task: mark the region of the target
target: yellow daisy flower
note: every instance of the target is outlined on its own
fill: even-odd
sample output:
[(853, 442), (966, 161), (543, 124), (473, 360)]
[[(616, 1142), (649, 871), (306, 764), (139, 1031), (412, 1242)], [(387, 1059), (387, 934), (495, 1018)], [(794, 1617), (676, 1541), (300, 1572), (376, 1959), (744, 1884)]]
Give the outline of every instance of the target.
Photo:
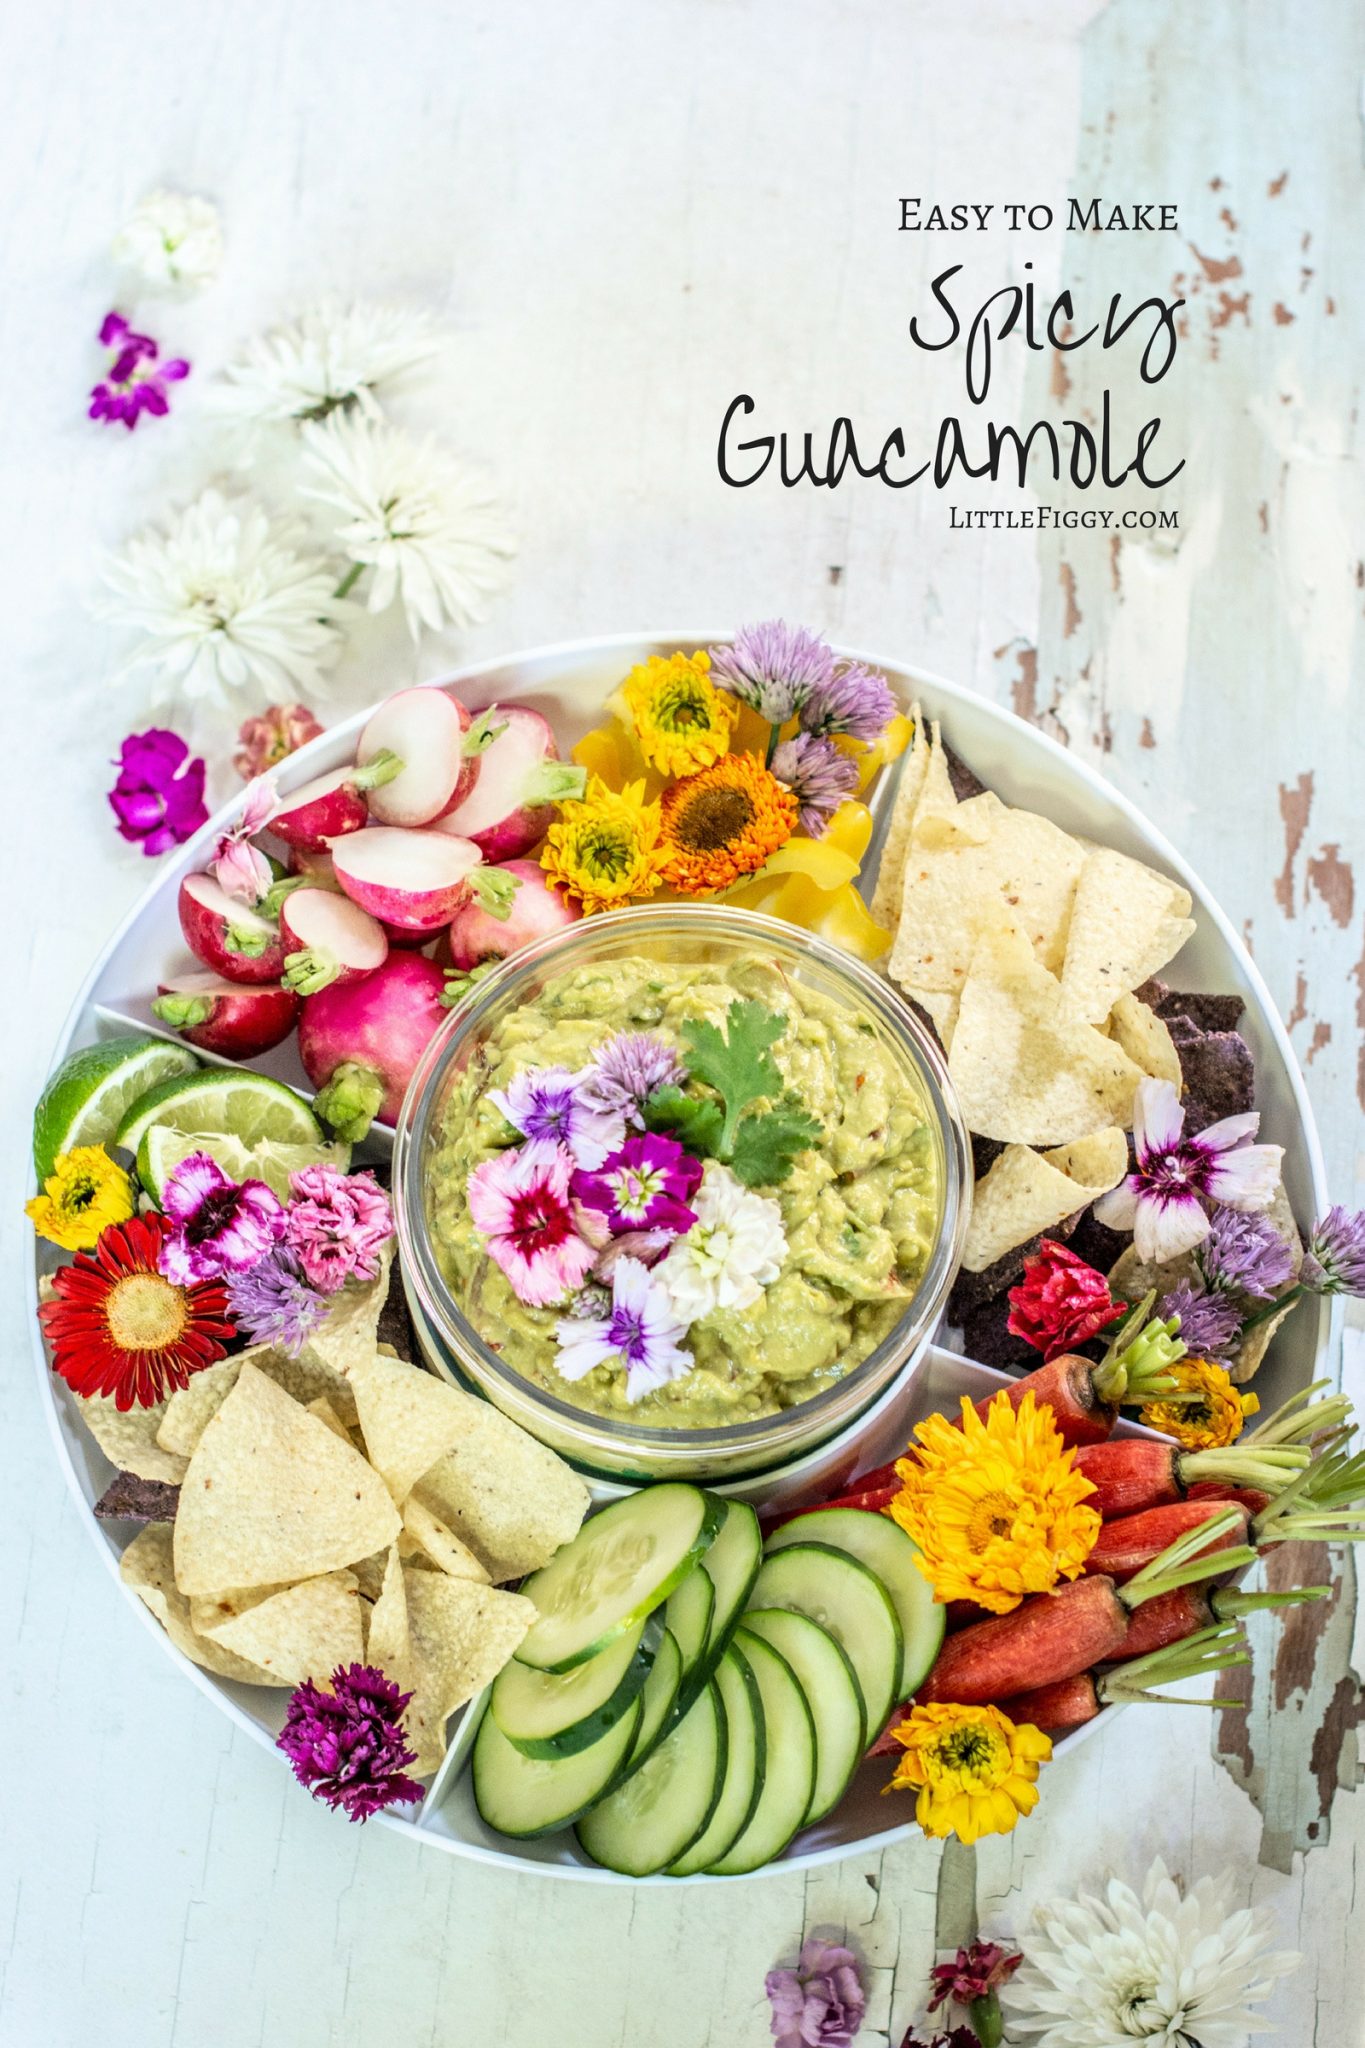
[(690, 656), (679, 652), (667, 657), (652, 656), (631, 671), (621, 690), (646, 762), (667, 776), (687, 775), (712, 765), (728, 751), (738, 711), (737, 700), (718, 690), (709, 680), (709, 656), (703, 651)]
[(44, 1182), (44, 1192), (25, 1203), (25, 1210), (39, 1235), (67, 1250), (93, 1249), (106, 1228), (127, 1221), (135, 1212), (131, 1178), (99, 1145), (78, 1147), (56, 1157), (53, 1174)]
[(1188, 1402), (1150, 1403), (1140, 1410), (1140, 1420), (1147, 1426), (1170, 1436), (1188, 1449), (1222, 1448), (1237, 1441), (1247, 1417), (1259, 1411), (1259, 1398), (1253, 1393), (1241, 1393), (1223, 1367), (1209, 1358), (1185, 1357), (1165, 1369), (1181, 1391), (1192, 1390), (1199, 1398)]
[(926, 1834), (937, 1839), (955, 1834), (967, 1845), (986, 1834), (1011, 1832), (1020, 1816), (1030, 1813), (1038, 1801), (1036, 1782), (1041, 1765), (1052, 1757), (1051, 1738), (1030, 1724), (1017, 1725), (995, 1706), (919, 1705), (891, 1731), (906, 1749), (886, 1790), (917, 1789), (916, 1819)]
[(589, 915), (653, 894), (660, 885), (661, 873), (659, 805), (643, 801), (643, 782), (631, 783), (616, 793), (599, 776), (591, 777), (584, 798), (562, 803), (557, 821), (549, 831), (539, 860), (546, 877)]
[(1050, 1409), (1027, 1393), (1016, 1410), (1003, 1392), (993, 1399), (985, 1422), (964, 1395), (961, 1425), (934, 1414), (916, 1428), (917, 1445), (896, 1466), (904, 1486), (891, 1505), (892, 1516), (915, 1542), (938, 1601), (969, 1599), (997, 1614), (1013, 1610), (1026, 1595), (1051, 1590), (1060, 1579), (1078, 1577), (1100, 1531), (1101, 1517), (1087, 1502), (1095, 1487), (1074, 1468), (1074, 1453), (1064, 1446)]
[(797, 819), (797, 801), (754, 755), (728, 755), (711, 767), (679, 781), (664, 791), (661, 800), (662, 879), (684, 895), (712, 895), (762, 868), (771, 855), (791, 838)]

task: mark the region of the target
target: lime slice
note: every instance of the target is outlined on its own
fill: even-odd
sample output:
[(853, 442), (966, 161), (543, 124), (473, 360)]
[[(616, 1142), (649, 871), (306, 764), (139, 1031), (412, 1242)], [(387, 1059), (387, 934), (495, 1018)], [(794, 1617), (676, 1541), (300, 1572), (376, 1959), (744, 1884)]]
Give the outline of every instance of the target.
[(278, 1080), (245, 1069), (206, 1069), (164, 1081), (133, 1102), (114, 1135), (117, 1145), (136, 1154), (149, 1127), (158, 1124), (197, 1138), (229, 1136), (251, 1151), (266, 1139), (277, 1145), (321, 1146), (326, 1142), (322, 1127), (304, 1099)]
[(344, 1143), (300, 1145), (280, 1144), (266, 1138), (251, 1148), (226, 1133), (196, 1134), (179, 1131), (166, 1124), (153, 1124), (146, 1130), (137, 1153), (137, 1176), (154, 1201), (160, 1205), (166, 1180), (183, 1160), (196, 1152), (207, 1152), (230, 1178), (239, 1182), (252, 1178), (262, 1179), (283, 1202), (290, 1198), (290, 1174), (323, 1162), (344, 1172), (350, 1164), (350, 1147)]
[(47, 1083), (34, 1110), (33, 1153), (39, 1183), (51, 1176), (57, 1155), (79, 1146), (110, 1143), (132, 1105), (156, 1085), (197, 1072), (200, 1063), (189, 1049), (147, 1036), (126, 1035), (109, 1038), (71, 1054)]

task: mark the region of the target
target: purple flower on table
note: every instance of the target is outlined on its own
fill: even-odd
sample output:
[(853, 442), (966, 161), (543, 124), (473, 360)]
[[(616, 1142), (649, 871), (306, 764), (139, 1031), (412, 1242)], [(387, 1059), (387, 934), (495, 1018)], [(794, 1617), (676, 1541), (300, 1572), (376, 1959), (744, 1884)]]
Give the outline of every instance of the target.
[(99, 331), (100, 344), (114, 353), (104, 378), (92, 388), (89, 418), (122, 423), (131, 431), (144, 411), (162, 417), (170, 410), (166, 386), (189, 375), (190, 363), (182, 358), (162, 359), (154, 338), (134, 331), (127, 320), (115, 312), (108, 313)]
[(1300, 1277), (1303, 1285), (1319, 1294), (1345, 1294), (1360, 1298), (1365, 1297), (1365, 1212), (1349, 1213), (1341, 1206), (1334, 1206), (1312, 1231), (1306, 1248)]
[(805, 732), (828, 738), (841, 734), (867, 743), (877, 740), (898, 711), (896, 701), (884, 677), (859, 662), (836, 662), (833, 674), (813, 688), (798, 716)]
[(507, 1088), (490, 1091), (490, 1098), (511, 1125), (528, 1141), (525, 1150), (534, 1158), (549, 1158), (562, 1147), (580, 1168), (596, 1169), (622, 1144), (626, 1133), (624, 1111), (600, 1106), (589, 1087), (592, 1068), (573, 1073), (565, 1067), (530, 1068), (516, 1075)]
[(829, 739), (803, 732), (777, 746), (770, 765), (773, 776), (790, 790), (798, 802), (798, 828), (812, 838), (821, 838), (838, 806), (859, 786), (856, 763)]
[(624, 1368), (626, 1399), (633, 1403), (690, 1371), (696, 1360), (681, 1345), (687, 1326), (678, 1320), (667, 1292), (637, 1259), (621, 1258), (613, 1271), (611, 1309), (598, 1317), (568, 1316), (557, 1325), (557, 1370), (568, 1381), (578, 1381), (599, 1365), (617, 1365)]
[(1135, 1170), (1093, 1205), (1096, 1219), (1112, 1229), (1133, 1231), (1137, 1257), (1144, 1263), (1165, 1263), (1206, 1240), (1211, 1228), (1206, 1204), (1222, 1204), (1241, 1212), (1265, 1209), (1279, 1184), (1283, 1147), (1250, 1143), (1259, 1128), (1259, 1116), (1252, 1112), (1228, 1118), (1191, 1137), (1184, 1137), (1184, 1114), (1172, 1083), (1147, 1078), (1137, 1085), (1134, 1112)]
[(278, 1244), (248, 1271), (229, 1276), (227, 1283), (229, 1306), (238, 1327), (253, 1343), (268, 1344), (295, 1358), (328, 1314), (329, 1303), (309, 1283), (295, 1254), (285, 1244)]
[(120, 772), (107, 798), (116, 816), (119, 834), (130, 843), (140, 843), (144, 855), (152, 858), (189, 839), (208, 819), (204, 795), (206, 767), (203, 757), (190, 758), (188, 744), (169, 729), (152, 728), (140, 734), (131, 734), (123, 741), (116, 766)]
[(605, 1216), (611, 1233), (663, 1230), (678, 1234), (690, 1229), (697, 1216), (687, 1203), (702, 1179), (702, 1164), (675, 1141), (652, 1133), (630, 1138), (594, 1172), (579, 1170), (573, 1175), (572, 1192), (578, 1203)]
[(250, 842), (251, 836), (264, 828), (276, 811), (278, 800), (274, 779), (264, 774), (252, 781), (245, 792), (242, 811), (235, 825), (220, 837), (209, 865), (210, 870), (227, 894), (253, 907), (272, 887), (274, 874), (267, 857)]
[(606, 1114), (623, 1114), (627, 1127), (643, 1129), (645, 1104), (664, 1087), (681, 1085), (686, 1078), (686, 1067), (672, 1047), (653, 1033), (616, 1033), (598, 1049), (582, 1083), (581, 1098)]
[(1220, 1208), (1212, 1217), (1209, 1233), (1198, 1248), (1197, 1261), (1206, 1286), (1213, 1292), (1237, 1291), (1258, 1299), (1269, 1299), (1294, 1278), (1294, 1256), (1291, 1248), (1267, 1217)]
[(766, 1974), (765, 1987), (771, 2009), (770, 2027), (776, 2048), (848, 2048), (861, 2027), (865, 2011), (865, 1998), (855, 1956), (847, 1948), (813, 1937), (804, 1944), (795, 1968), (777, 1968)]
[(310, 1284), (322, 1295), (334, 1294), (351, 1279), (370, 1280), (378, 1275), (383, 1247), (393, 1235), (393, 1218), (388, 1198), (371, 1173), (347, 1174), (321, 1163), (295, 1172), (289, 1181), (293, 1199), (288, 1214), (286, 1238)]
[(1204, 1291), (1182, 1282), (1160, 1299), (1156, 1311), (1157, 1318), (1164, 1321), (1175, 1315), (1179, 1320), (1179, 1336), (1188, 1353), (1196, 1357), (1210, 1357), (1232, 1350), (1241, 1334), (1242, 1314), (1225, 1293)]
[(814, 689), (831, 681), (835, 666), (834, 654), (823, 638), (803, 628), (790, 626), (780, 619), (741, 628), (730, 645), (710, 648), (710, 681), (738, 698), (774, 726), (783, 724), (800, 711)]
[(334, 1810), (343, 1810), (350, 1820), (362, 1822), (390, 1805), (411, 1803), (423, 1797), (423, 1786), (405, 1773), (416, 1760), (403, 1725), (403, 1714), (412, 1697), (376, 1667), (354, 1664), (334, 1670), (329, 1691), (306, 1679), (291, 1695), (277, 1745), (288, 1758), (298, 1781)]
[(284, 1234), (287, 1221), (285, 1208), (270, 1188), (258, 1178), (234, 1183), (206, 1152), (195, 1152), (183, 1160), (168, 1177), (162, 1192), (161, 1208), (173, 1228), (160, 1250), (159, 1267), (164, 1276), (176, 1285), (188, 1285), (228, 1275), (245, 1273), (261, 1261)]
[(550, 1306), (564, 1301), (586, 1279), (595, 1258), (595, 1248), (579, 1233), (570, 1196), (573, 1157), (561, 1146), (526, 1144), (486, 1159), (468, 1178), (467, 1197), (471, 1219), (519, 1300), (533, 1306)]

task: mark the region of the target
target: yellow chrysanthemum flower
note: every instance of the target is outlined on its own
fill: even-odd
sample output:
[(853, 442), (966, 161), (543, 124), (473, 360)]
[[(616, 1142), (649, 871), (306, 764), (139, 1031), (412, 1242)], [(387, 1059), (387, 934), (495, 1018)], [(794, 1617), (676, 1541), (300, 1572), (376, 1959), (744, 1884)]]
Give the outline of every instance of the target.
[(927, 1835), (940, 1838), (955, 1834), (967, 1845), (986, 1834), (1011, 1832), (1020, 1816), (1030, 1814), (1038, 1800), (1036, 1781), (1041, 1765), (1052, 1757), (1051, 1738), (1030, 1724), (1016, 1725), (995, 1706), (918, 1705), (891, 1732), (906, 1749), (886, 1790), (917, 1789), (916, 1819)]
[(643, 799), (643, 783), (632, 783), (616, 793), (594, 775), (582, 799), (563, 803), (556, 823), (550, 828), (539, 860), (548, 880), (581, 906), (586, 916), (653, 894), (661, 884), (660, 807)]
[(645, 761), (667, 776), (687, 775), (712, 765), (728, 751), (738, 712), (737, 700), (716, 688), (709, 680), (709, 656), (703, 651), (690, 656), (679, 651), (667, 657), (652, 656), (631, 671), (621, 689)]
[(791, 838), (797, 819), (797, 801), (754, 755), (728, 755), (710, 768), (679, 781), (664, 791), (661, 801), (662, 878), (671, 887), (685, 895), (710, 895), (761, 869), (770, 856)]
[(107, 1227), (127, 1221), (134, 1213), (135, 1206), (130, 1176), (99, 1146), (82, 1146), (56, 1156), (53, 1174), (44, 1183), (44, 1192), (25, 1203), (26, 1212), (39, 1235), (67, 1250), (92, 1250)]
[(1050, 1409), (1027, 1393), (1016, 1410), (1003, 1392), (993, 1399), (985, 1422), (964, 1395), (960, 1427), (943, 1415), (932, 1415), (916, 1428), (917, 1445), (896, 1466), (904, 1486), (890, 1508), (894, 1519), (914, 1539), (938, 1601), (969, 1599), (997, 1614), (1013, 1610), (1026, 1595), (1050, 1590), (1061, 1579), (1078, 1577), (1099, 1533), (1102, 1518), (1086, 1503), (1095, 1488), (1074, 1466), (1074, 1453), (1064, 1446)]
[(1211, 1359), (1186, 1357), (1165, 1369), (1180, 1390), (1193, 1390), (1200, 1398), (1190, 1402), (1150, 1403), (1140, 1411), (1140, 1420), (1149, 1427), (1170, 1436), (1189, 1449), (1221, 1448), (1237, 1441), (1247, 1417), (1259, 1411), (1259, 1398), (1253, 1393), (1241, 1393), (1223, 1367)]

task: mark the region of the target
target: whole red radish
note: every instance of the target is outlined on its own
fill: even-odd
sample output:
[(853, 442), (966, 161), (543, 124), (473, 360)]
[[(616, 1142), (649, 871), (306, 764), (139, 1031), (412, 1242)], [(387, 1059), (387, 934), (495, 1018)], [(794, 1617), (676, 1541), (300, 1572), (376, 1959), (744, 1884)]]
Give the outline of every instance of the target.
[(295, 1027), (300, 1007), (299, 995), (277, 984), (242, 985), (208, 973), (189, 973), (159, 984), (159, 992), (151, 1007), (157, 1017), (193, 1045), (229, 1059), (251, 1059), (281, 1043)]
[(191, 951), (208, 967), (232, 982), (255, 984), (277, 982), (282, 970), (285, 950), (277, 924), (225, 891), (212, 874), (202, 873), (185, 876), (180, 885), (177, 907), (182, 934)]
[(470, 841), (441, 832), (372, 826), (335, 844), (332, 851), (336, 876), (346, 894), (384, 924), (418, 934), (431, 933), (449, 922), (461, 905), (473, 896), (486, 904), (510, 906), (515, 886), (511, 878), (483, 865), (477, 848)]
[(324, 853), (331, 841), (364, 828), (371, 821), (365, 794), (396, 778), (405, 766), (397, 756), (387, 752), (375, 755), (363, 767), (357, 764), (333, 770), (304, 784), (281, 800), (281, 808), (271, 817), (269, 830), (289, 847), (303, 853)]
[(452, 968), (466, 972), (492, 959), (501, 959), (537, 938), (580, 920), (582, 913), (549, 884), (537, 862), (519, 858), (502, 864), (495, 872), (511, 877), (513, 889), (507, 914), (500, 916), (474, 898), (461, 905), (450, 922), (446, 943)]
[(395, 1123), (409, 1080), (434, 1032), (447, 1016), (440, 999), (446, 983), (441, 969), (416, 953), (393, 951), (379, 968), (359, 981), (338, 982), (303, 1000), (298, 1029), (299, 1053), (307, 1075), (318, 1091), (313, 1108), (342, 1139), (358, 1143), (374, 1119)]
[(335, 982), (355, 981), (377, 970), (388, 956), (388, 941), (380, 923), (344, 894), (321, 888), (302, 886), (286, 896), (281, 906), (280, 927), (288, 945), (282, 979), (286, 987), (302, 995), (312, 995)]
[(371, 818), (381, 824), (411, 828), (428, 825), (472, 789), (480, 771), (480, 754), (487, 741), (487, 726), (473, 723), (468, 709), (449, 692), (429, 685), (400, 691), (378, 707), (361, 734), (356, 757), (363, 770), (390, 755), (402, 763), (401, 770), (371, 789), (368, 801)]
[(481, 771), (472, 792), (438, 821), (440, 827), (473, 840), (488, 862), (506, 863), (525, 855), (542, 839), (552, 820), (554, 804), (582, 796), (587, 783), (585, 770), (559, 760), (553, 730), (542, 715), (526, 706), (498, 706), (500, 725), (482, 757)]

